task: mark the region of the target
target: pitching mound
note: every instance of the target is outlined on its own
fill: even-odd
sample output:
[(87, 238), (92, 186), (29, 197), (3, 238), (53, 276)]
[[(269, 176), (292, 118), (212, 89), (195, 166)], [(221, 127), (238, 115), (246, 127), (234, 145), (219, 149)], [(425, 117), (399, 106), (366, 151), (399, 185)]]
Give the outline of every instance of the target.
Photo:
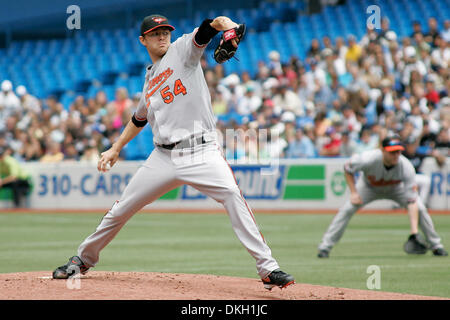
[(7, 300), (148, 300), (414, 300), (445, 299), (438, 297), (432, 297), (376, 291), (348, 289), (298, 283), (281, 290), (275, 287), (270, 291), (264, 289), (260, 280), (256, 279), (209, 275), (156, 273), (142, 272), (112, 272), (92, 271), (78, 279), (70, 281), (51, 279), (51, 272), (47, 271), (33, 272), (0, 274), (0, 300)]

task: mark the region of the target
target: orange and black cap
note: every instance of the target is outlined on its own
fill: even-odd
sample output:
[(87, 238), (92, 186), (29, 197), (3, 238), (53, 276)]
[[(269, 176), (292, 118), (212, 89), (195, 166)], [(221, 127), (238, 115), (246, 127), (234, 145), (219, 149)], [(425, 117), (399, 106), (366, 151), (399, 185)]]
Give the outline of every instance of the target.
[(152, 15), (151, 15), (144, 18), (141, 24), (141, 34), (142, 36), (158, 28), (162, 27), (166, 27), (170, 29), (171, 29), (171, 31), (175, 30), (175, 29), (169, 22), (167, 18), (161, 15), (156, 14)]
[(395, 137), (388, 137), (384, 139), (383, 138), (382, 145), (383, 149), (388, 152), (398, 151), (400, 150), (401, 151), (405, 150), (405, 149), (404, 145), (399, 137), (393, 136)]

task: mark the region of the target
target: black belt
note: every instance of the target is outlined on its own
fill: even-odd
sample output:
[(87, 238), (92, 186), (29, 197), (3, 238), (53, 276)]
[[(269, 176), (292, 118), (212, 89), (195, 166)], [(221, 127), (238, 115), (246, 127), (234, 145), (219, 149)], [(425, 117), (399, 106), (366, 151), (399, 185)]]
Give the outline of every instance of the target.
[(176, 147), (178, 148), (176, 149), (190, 148), (200, 144), (204, 144), (206, 142), (203, 136), (204, 135), (197, 137), (192, 137), (192, 136), (186, 139), (170, 144), (156, 144), (157, 146), (165, 149), (172, 150)]

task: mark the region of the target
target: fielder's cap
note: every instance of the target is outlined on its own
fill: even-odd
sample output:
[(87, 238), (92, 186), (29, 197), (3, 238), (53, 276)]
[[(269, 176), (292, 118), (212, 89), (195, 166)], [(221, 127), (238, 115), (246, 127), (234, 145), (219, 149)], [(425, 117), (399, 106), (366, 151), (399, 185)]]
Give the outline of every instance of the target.
[(385, 151), (391, 152), (400, 150), (401, 151), (405, 150), (404, 146), (399, 137), (395, 136), (391, 137), (388, 137), (382, 140), (382, 146)]
[(163, 27), (167, 27), (172, 30), (171, 31), (175, 30), (175, 29), (169, 22), (167, 18), (161, 15), (156, 14), (152, 15), (151, 15), (144, 18), (141, 24), (141, 35), (144, 35), (158, 28)]

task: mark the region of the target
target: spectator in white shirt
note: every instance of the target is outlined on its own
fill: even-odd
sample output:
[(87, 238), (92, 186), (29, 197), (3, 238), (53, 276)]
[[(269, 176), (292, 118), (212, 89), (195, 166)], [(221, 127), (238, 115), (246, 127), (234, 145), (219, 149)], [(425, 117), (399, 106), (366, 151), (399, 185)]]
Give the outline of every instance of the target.
[(445, 20), (444, 25), (444, 30), (442, 32), (442, 37), (446, 42), (450, 42), (450, 20)]
[(435, 42), (437, 46), (437, 48), (432, 51), (431, 54), (431, 63), (436, 66), (439, 66), (445, 69), (449, 68), (450, 60), (450, 49), (447, 41), (446, 41), (439, 35), (437, 36), (436, 37)]
[(1, 122), (5, 122), (6, 118), (15, 113), (20, 112), (21, 108), (20, 100), (13, 91), (13, 87), (11, 81), (5, 80), (1, 83), (0, 102), (0, 118)]

